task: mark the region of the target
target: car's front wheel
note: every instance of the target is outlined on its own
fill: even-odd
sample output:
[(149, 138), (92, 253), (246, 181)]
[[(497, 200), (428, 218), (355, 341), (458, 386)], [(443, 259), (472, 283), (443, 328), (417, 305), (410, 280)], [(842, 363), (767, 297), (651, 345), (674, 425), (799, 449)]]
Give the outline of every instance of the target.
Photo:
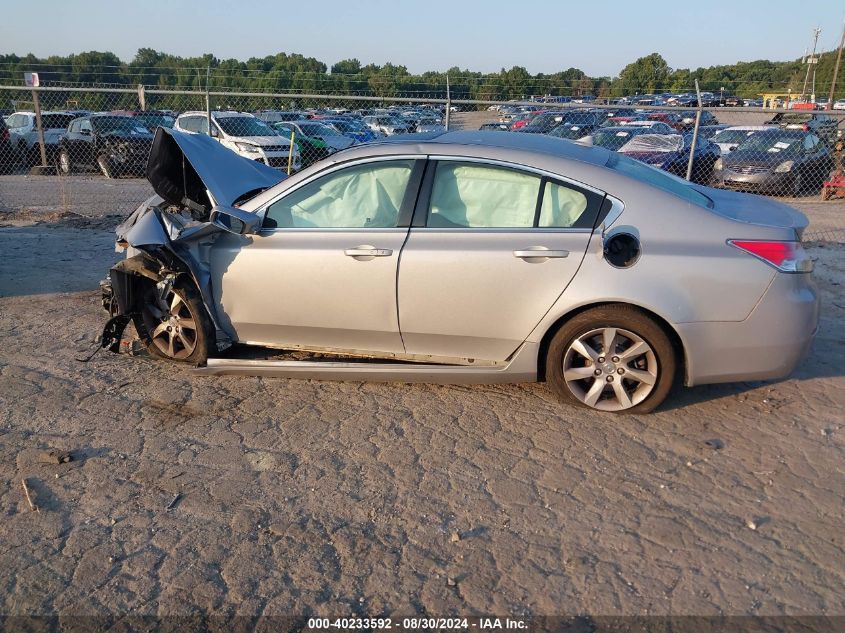
[(162, 297), (157, 286), (153, 286), (145, 295), (141, 315), (143, 326), (141, 336), (151, 354), (160, 358), (197, 364), (204, 363), (207, 359), (214, 331), (211, 325), (198, 292), (191, 284), (176, 283)]
[(106, 155), (99, 155), (97, 158), (97, 165), (102, 173), (105, 177), (110, 179), (115, 177), (115, 171), (111, 161)]
[(57, 161), (60, 174), (65, 175), (70, 175), (72, 172), (72, 163), (70, 155), (67, 148), (63, 147), (59, 149)]
[(648, 413), (664, 401), (673, 385), (676, 371), (676, 356), (672, 343), (659, 324), (638, 309), (622, 305), (609, 305), (590, 309), (576, 316), (562, 326), (551, 340), (546, 359), (546, 378), (564, 401), (602, 411), (622, 413)]

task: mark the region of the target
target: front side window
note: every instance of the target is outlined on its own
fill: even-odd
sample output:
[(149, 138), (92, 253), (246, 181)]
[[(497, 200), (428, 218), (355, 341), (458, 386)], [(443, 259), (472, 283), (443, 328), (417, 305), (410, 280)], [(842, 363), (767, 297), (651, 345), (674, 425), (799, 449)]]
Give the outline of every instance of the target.
[(264, 226), (268, 228), (389, 228), (397, 226), (400, 211), (415, 161), (410, 159), (378, 162), (351, 166), (317, 179), (283, 197), (269, 206), (265, 217)]
[(478, 228), (533, 227), (541, 178), (506, 168), (468, 163), (439, 162), (437, 167), (431, 194), (430, 207), (426, 226), (436, 228)]

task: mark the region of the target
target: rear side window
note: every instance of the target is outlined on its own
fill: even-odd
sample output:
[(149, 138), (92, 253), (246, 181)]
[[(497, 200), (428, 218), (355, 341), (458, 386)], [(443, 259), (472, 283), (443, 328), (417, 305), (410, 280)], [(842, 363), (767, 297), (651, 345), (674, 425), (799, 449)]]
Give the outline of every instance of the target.
[(529, 228), (533, 226), (537, 202), (541, 181), (540, 177), (505, 168), (467, 163), (440, 162), (437, 167), (432, 190), (427, 226), (437, 228), (501, 228), (510, 227)]
[(604, 196), (565, 183), (506, 167), (473, 163), (441, 161), (437, 165), (432, 187), (426, 226), (433, 228), (592, 228)]

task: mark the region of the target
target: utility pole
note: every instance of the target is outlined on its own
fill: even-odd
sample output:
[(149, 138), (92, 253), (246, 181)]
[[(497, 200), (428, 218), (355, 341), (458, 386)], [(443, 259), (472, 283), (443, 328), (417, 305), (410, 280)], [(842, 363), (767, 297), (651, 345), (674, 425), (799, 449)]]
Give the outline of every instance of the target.
[(828, 103), (828, 107), (832, 108), (834, 100), (834, 93), (838, 75), (841, 60), (842, 56), (843, 46), (845, 46), (845, 21), (843, 24), (843, 31), (838, 50), (837, 57), (834, 68), (830, 90)]
[(811, 55), (807, 60), (807, 71), (802, 89), (801, 100), (805, 101), (806, 90), (810, 75), (810, 66), (817, 61), (815, 57), (816, 48), (818, 39), (822, 29), (818, 27), (814, 29), (814, 41)]

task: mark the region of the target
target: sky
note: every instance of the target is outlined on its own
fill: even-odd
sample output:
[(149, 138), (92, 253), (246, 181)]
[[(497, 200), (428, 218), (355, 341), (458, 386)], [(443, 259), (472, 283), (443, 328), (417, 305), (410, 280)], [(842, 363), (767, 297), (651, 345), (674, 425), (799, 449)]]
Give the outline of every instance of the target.
[(535, 75), (577, 66), (591, 76), (616, 76), (626, 64), (643, 55), (660, 52), (672, 68), (692, 68), (760, 59), (787, 60), (799, 58), (811, 44), (813, 27), (820, 26), (819, 50), (837, 48), (845, 16), (845, 3), (828, 0), (711, 0), (702, 2), (628, 0), (570, 1), (458, 0), (275, 0), (146, 0), (136, 3), (83, 0), (39, 0), (36, 12), (30, 3), (5, 0), (0, 23), (0, 53), (62, 55), (90, 50), (110, 51), (129, 62), (139, 47), (146, 47), (186, 57), (210, 53), (221, 59), (259, 57), (280, 52), (297, 53), (331, 64), (342, 59), (357, 58), (364, 64), (389, 62), (406, 66), (411, 73), (457, 67), (487, 73), (518, 65)]

